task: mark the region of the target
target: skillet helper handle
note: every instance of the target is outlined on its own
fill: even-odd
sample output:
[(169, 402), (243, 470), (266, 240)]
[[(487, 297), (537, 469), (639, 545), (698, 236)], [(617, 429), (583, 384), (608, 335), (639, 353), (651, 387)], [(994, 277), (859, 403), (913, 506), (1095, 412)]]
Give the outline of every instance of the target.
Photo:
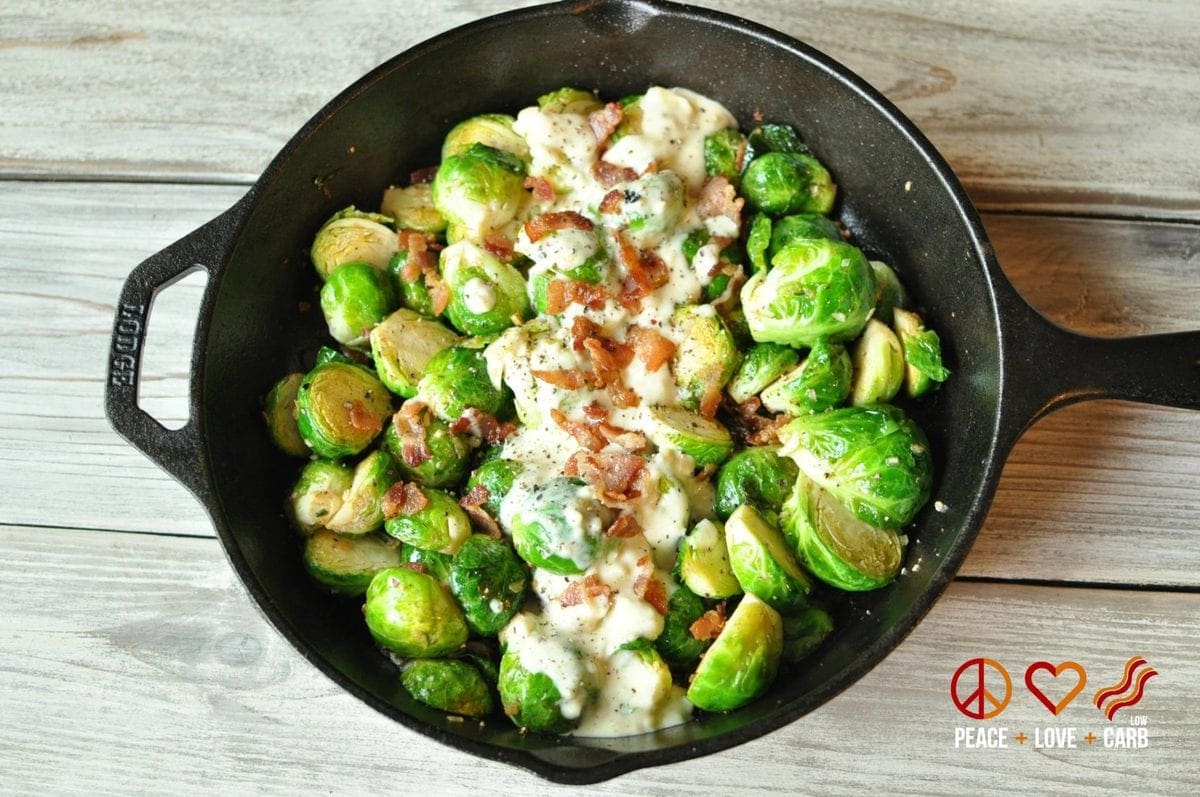
[[(105, 390), (105, 408), (110, 424), (126, 440), (197, 495), (203, 495), (208, 489), (204, 474), (197, 391), (197, 351), (193, 351), (189, 397), (189, 415), (187, 423), (179, 429), (167, 429), (138, 405), (141, 362), (145, 344), (149, 316), (156, 294), (185, 276), (200, 270), (207, 272), (208, 279), (200, 305), (202, 314), (209, 307), (216, 281), (214, 271), (222, 263), (248, 204), (243, 200), (229, 210), (150, 257), (133, 269), (122, 288), (115, 315)], [(194, 346), (201, 345), (197, 334)]]

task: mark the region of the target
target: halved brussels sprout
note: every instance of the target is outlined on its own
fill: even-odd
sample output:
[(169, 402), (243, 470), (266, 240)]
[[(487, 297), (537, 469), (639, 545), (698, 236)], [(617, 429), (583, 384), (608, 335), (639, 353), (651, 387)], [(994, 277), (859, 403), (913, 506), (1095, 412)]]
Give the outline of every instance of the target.
[(352, 206), (332, 216), (318, 231), (310, 251), (312, 261), (322, 281), (343, 264), (353, 262), (366, 262), (381, 270), (385, 269), (388, 263), (399, 247), (398, 235), (389, 225), (392, 220), (379, 214), (362, 213)]
[(450, 569), (450, 589), (462, 607), (469, 627), (475, 633), (488, 636), (496, 635), (520, 609), (527, 595), (530, 579), (529, 571), (513, 549), (508, 544), (484, 535), (475, 534), (466, 540), (453, 558)]
[(405, 272), (410, 252), (406, 249), (402, 249), (390, 260), (387, 269), (399, 291), (404, 306), (426, 317), (434, 318), (433, 302), (423, 273), (419, 273), (411, 281), (405, 278)]
[(319, 530), (306, 540), (304, 555), (305, 568), (313, 579), (339, 593), (351, 596), (364, 595), (376, 572), (391, 567), (397, 567), (402, 563), (399, 543), (374, 536), (343, 536), (328, 530)]
[(360, 453), (376, 438), (392, 411), (392, 396), (376, 376), (359, 366), (335, 361), (318, 365), (305, 376), (296, 399), (298, 428), (305, 442), (319, 457), (335, 459)]
[(723, 528), (719, 523), (706, 519), (700, 521), (680, 542), (677, 563), (678, 576), (684, 585), (696, 594), (707, 598), (720, 599), (731, 597), (742, 593), (742, 588), (733, 572), (729, 559), (727, 544)]
[(893, 308), (906, 308), (909, 302), (906, 290), (893, 269), (883, 262), (872, 260), (870, 264), (874, 272), (876, 280), (876, 309), (873, 317), (889, 324), (893, 323)]
[(735, 128), (727, 128), (705, 136), (704, 144), (705, 171), (710, 176), (723, 176), (736, 187), (739, 183), (742, 171), (753, 155), (749, 148), (747, 138)]
[(792, 614), (784, 614), (782, 618), (783, 638), (782, 660), (786, 662), (794, 662), (802, 660), (814, 651), (827, 638), (834, 628), (833, 619), (825, 609), (815, 604), (810, 605)]
[(623, 191), (624, 202), (621, 207), (621, 216), (627, 229), (629, 240), (640, 249), (649, 249), (661, 243), (666, 235), (677, 227), (686, 210), (686, 192), (682, 179), (672, 171), (660, 171), (646, 174), (627, 184)]
[(789, 124), (767, 123), (753, 129), (747, 138), (756, 153), (780, 152), (805, 154), (809, 153), (809, 149), (803, 142), (796, 129)]
[(497, 457), (483, 462), (473, 471), (464, 489), (464, 494), (471, 492), (476, 486), (482, 486), (488, 491), (488, 497), (483, 506), (494, 519), (499, 518), (501, 501), (511, 488), (516, 477), (523, 471), (525, 466), (522, 462)]
[(301, 435), (296, 420), (296, 404), (295, 400), (304, 377), (302, 373), (291, 373), (279, 380), (265, 398), (263, 414), (271, 439), (283, 453), (293, 456), (308, 456), (310, 452)]
[(418, 382), (430, 360), (439, 352), (459, 342), (459, 336), (438, 322), (410, 309), (402, 308), (394, 312), (372, 329), (369, 337), (372, 354), (379, 378), (390, 391), (409, 399), (416, 394)]
[(380, 570), (372, 580), (367, 590), (363, 610), (367, 626), (374, 639), (385, 648), (404, 657), (415, 658), (443, 656), (455, 652), (466, 643), (469, 633), (462, 611), (443, 585), (430, 575), (401, 567)]
[(792, 457), (801, 470), (863, 521), (875, 526), (900, 527), (911, 521), (930, 496), (932, 477), (932, 460), (927, 439), (921, 429), (896, 406), (883, 404), (844, 408), (796, 418), (780, 430), (781, 454)]
[(365, 457), (356, 467), (350, 488), (343, 496), (343, 501), (338, 511), (324, 524), (329, 530), (348, 535), (361, 535), (377, 530), (383, 523), (384, 517), (381, 505), (383, 496), (399, 476), (396, 466), (390, 455), (384, 451), (377, 450)]
[(843, 346), (822, 339), (815, 342), (811, 350), (801, 365), (763, 390), (760, 396), (764, 406), (771, 411), (797, 415), (820, 412), (839, 405), (850, 395), (854, 374), (851, 359)]
[(350, 467), (329, 460), (315, 459), (305, 465), (291, 493), (287, 507), (289, 516), (298, 529), (304, 533), (311, 533), (324, 527), (327, 521), (334, 516), (341, 507), (343, 493), (350, 488), (353, 480), (353, 471)]
[(772, 219), (767, 215), (760, 212), (754, 216), (750, 223), (745, 246), (746, 254), (751, 266), (751, 272), (765, 271), (769, 268), (768, 259), (768, 252), (771, 242)]
[(584, 572), (595, 560), (599, 552), (604, 531), (611, 523), (612, 511), (570, 478), (558, 477), (536, 487), (512, 516), (509, 524), (515, 549), (527, 563), (558, 575), (570, 575)]
[(807, 604), (807, 595), (812, 591), (812, 584), (797, 562), (783, 534), (768, 522), (750, 505), (743, 505), (733, 512), (725, 526), (730, 565), (744, 591), (761, 599), (779, 611), (793, 611)]
[(828, 218), (818, 213), (792, 215), (776, 220), (771, 229), (771, 237), (768, 255), (773, 256), (794, 240), (805, 239), (825, 239), (838, 242), (843, 240), (836, 225)]
[(693, 458), (698, 466), (717, 464), (725, 460), (733, 450), (734, 444), (731, 434), (720, 422), (677, 407), (655, 407), (650, 410), (651, 424), (647, 430), (647, 437), (660, 448), (675, 449)]
[(407, 564), (427, 573), (449, 588), (450, 566), (453, 559), (452, 555), (437, 551), (424, 549), (405, 543), (400, 543), (402, 564)]
[(460, 241), (443, 250), (440, 257), (442, 275), (450, 290), (450, 301), (446, 309), (446, 316), (456, 328), (469, 335), (487, 335), (497, 333), (513, 325), (514, 321), (529, 318), (530, 310), (525, 280), (515, 268), (471, 241)]
[(894, 325), (903, 353), (905, 363), (904, 382), (907, 394), (911, 397), (917, 397), (927, 392), (935, 382), (944, 382), (951, 373), (942, 363), (940, 340), (936, 332), (925, 328), (919, 315), (896, 307), (894, 311)]
[(407, 663), (400, 674), (401, 683), (414, 699), (441, 711), (474, 718), (483, 718), (492, 713), (494, 708), (490, 687), (478, 669), (468, 662), (460, 659), (419, 659)]
[(739, 603), (715, 641), (701, 659), (688, 689), (687, 698), (695, 706), (705, 711), (718, 712), (731, 711), (748, 703), (766, 691), (776, 676), (782, 653), (782, 619), (777, 611), (753, 595), (746, 595)]
[(860, 333), (870, 315), (875, 303), (874, 272), (860, 250), (848, 244), (824, 239), (796, 239), (774, 255), (771, 270), (754, 274), (741, 289), (741, 299), (750, 331), (755, 340), (782, 343), (799, 347), (810, 347), (823, 337), (835, 342), (853, 339)]
[(472, 533), (469, 519), (454, 497), (447, 493), (434, 488), (421, 488), (427, 502), (423, 507), (410, 514), (399, 514), (384, 521), (384, 529), (389, 535), (416, 547), (452, 555), (456, 553)]
[[(652, 643), (642, 637), (621, 645), (609, 658), (607, 663), (608, 677), (603, 680), (595, 704), (601, 724), (603, 719), (637, 715), (651, 727), (655, 727), (663, 713), (684, 705), (682, 689), (674, 685), (669, 666)], [(587, 733), (586, 727), (580, 732)]]
[(899, 340), (890, 328), (881, 321), (873, 318), (869, 321), (863, 333), (854, 345), (852, 358), (854, 374), (850, 402), (855, 406), (889, 401), (900, 389), (905, 373), (904, 361)]
[(782, 521), (807, 568), (814, 576), (837, 588), (849, 591), (863, 591), (876, 589), (889, 583), (895, 578), (903, 563), (904, 543), (895, 529), (872, 526), (854, 515), (837, 499), (802, 473), (783, 511)]
[(717, 312), (710, 305), (688, 305), (684, 304), (672, 314), (671, 322), (680, 340), (672, 358), (672, 372), (679, 391), (679, 403), (689, 409), (697, 409), (709, 393), (718, 392), (728, 383), (739, 363), (740, 355), (732, 336)]
[(819, 161), (810, 155), (781, 152), (770, 152), (755, 157), (746, 167), (741, 179), (741, 192), (750, 205), (774, 217), (802, 212), (828, 213), (832, 210), (837, 189), (829, 173)]
[(396, 307), (397, 301), (392, 281), (386, 273), (365, 262), (351, 262), (338, 267), (327, 279), (320, 293), (320, 304), (332, 337), (342, 344), (353, 347), (361, 347), (367, 344), (370, 331)]
[(435, 235), (445, 230), (447, 222), (433, 204), (431, 183), (423, 182), (404, 187), (390, 187), (385, 190), (381, 203), (381, 210), (395, 219), (397, 227)]
[(756, 343), (746, 354), (726, 389), (727, 393), (736, 403), (741, 404), (759, 393), (769, 385), (794, 368), (800, 361), (799, 353), (794, 349), (786, 345), (774, 343)]
[(383, 445), (395, 460), (401, 476), (406, 480), (415, 482), (423, 486), (440, 488), (454, 485), (460, 482), (466, 474), (469, 464), (471, 449), (468, 439), (463, 435), (452, 432), (449, 425), (440, 419), (432, 418), (424, 425), (424, 447), (429, 456), (413, 466), (405, 456), (404, 441), (395, 423), (389, 423), (385, 429)]
[(520, 158), (485, 144), (473, 143), (461, 152), (444, 158), (432, 183), (433, 204), (458, 234), (470, 240), (482, 242), (487, 235), (506, 224), (516, 216), (527, 196), (523, 186), (525, 167)]
[(451, 129), (444, 140), (441, 155), (443, 160), (463, 153), (475, 144), (481, 144), (513, 155), (522, 161), (528, 162), (530, 155), (529, 148), (524, 138), (515, 132), (513, 128), (515, 120), (511, 115), (499, 113), (488, 113), (466, 119)]
[(603, 107), (603, 105), (592, 92), (573, 87), (562, 87), (539, 97), (537, 101), (539, 108), (545, 113), (563, 113), (588, 114)]
[(701, 640), (692, 635), (690, 628), (707, 610), (704, 601), (684, 585), (679, 585), (674, 591), (669, 599), (662, 632), (655, 642), (655, 646), (663, 658), (669, 665), (677, 667), (689, 667), (695, 663), (711, 643), (711, 640)]
[[(504, 712), (519, 727), (529, 731), (551, 733), (567, 733), (579, 724), (580, 716), (566, 717), (562, 711), (563, 696), (552, 678), (544, 672), (531, 671), (524, 666), (516, 653), (510, 650), (501, 657), (498, 687)], [(578, 653), (568, 652), (578, 659)]]
[(797, 467), (791, 459), (779, 455), (777, 449), (769, 447), (750, 447), (736, 454), (721, 467), (717, 476), (715, 510), (722, 519), (728, 519), (739, 506), (746, 505), (752, 506), (769, 521), (774, 522), (784, 502), (790, 494), (798, 471)]
[(431, 358), (418, 384), (418, 394), (434, 411), (438, 417), (449, 422), (457, 420), (467, 408), (473, 407), (493, 416), (500, 416), (511, 398), (506, 388), (496, 386), (491, 380), (482, 348), (478, 348), (472, 340), (442, 350)]

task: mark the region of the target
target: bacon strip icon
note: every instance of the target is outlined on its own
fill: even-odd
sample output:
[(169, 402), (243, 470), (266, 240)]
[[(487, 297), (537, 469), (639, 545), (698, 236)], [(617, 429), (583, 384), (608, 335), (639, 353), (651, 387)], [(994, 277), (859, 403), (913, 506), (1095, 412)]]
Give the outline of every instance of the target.
[(1158, 674), (1143, 657), (1135, 656), (1127, 661), (1121, 681), (1115, 685), (1097, 691), (1093, 701), (1097, 708), (1111, 721), (1119, 709), (1135, 705), (1142, 699), (1147, 681), (1152, 677)]

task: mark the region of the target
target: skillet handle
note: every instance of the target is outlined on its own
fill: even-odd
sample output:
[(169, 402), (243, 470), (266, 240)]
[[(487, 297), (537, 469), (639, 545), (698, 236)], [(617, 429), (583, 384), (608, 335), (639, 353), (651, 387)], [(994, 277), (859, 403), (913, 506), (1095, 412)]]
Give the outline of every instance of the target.
[(209, 312), (217, 281), (217, 273), (227, 254), (249, 206), (249, 194), (230, 209), (147, 259), (133, 269), (122, 288), (115, 315), (105, 390), (105, 408), (110, 424), (126, 440), (202, 499), (209, 492), (203, 455), (198, 384), (202, 342), (199, 333), (195, 339), (190, 372), (188, 421), (182, 428), (169, 430), (139, 407), (137, 398), (142, 357), (148, 325), (147, 320), (158, 292), (199, 269), (207, 272), (208, 278), (200, 304), (201, 319)]

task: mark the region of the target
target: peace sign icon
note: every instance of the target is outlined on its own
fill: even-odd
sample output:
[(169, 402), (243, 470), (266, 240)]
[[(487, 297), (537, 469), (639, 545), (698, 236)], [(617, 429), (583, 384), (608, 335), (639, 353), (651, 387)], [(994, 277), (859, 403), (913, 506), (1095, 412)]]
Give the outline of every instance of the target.
[[(957, 709), (966, 716), (977, 720), (994, 718), (1005, 709), (1012, 697), (1012, 682), (1009, 674), (1001, 664), (994, 660), (983, 658), (975, 658), (967, 661), (954, 673), (950, 686), (951, 697)], [(1003, 697), (997, 698), (988, 688), (988, 682), (995, 686), (1001, 677), (1004, 685)]]

